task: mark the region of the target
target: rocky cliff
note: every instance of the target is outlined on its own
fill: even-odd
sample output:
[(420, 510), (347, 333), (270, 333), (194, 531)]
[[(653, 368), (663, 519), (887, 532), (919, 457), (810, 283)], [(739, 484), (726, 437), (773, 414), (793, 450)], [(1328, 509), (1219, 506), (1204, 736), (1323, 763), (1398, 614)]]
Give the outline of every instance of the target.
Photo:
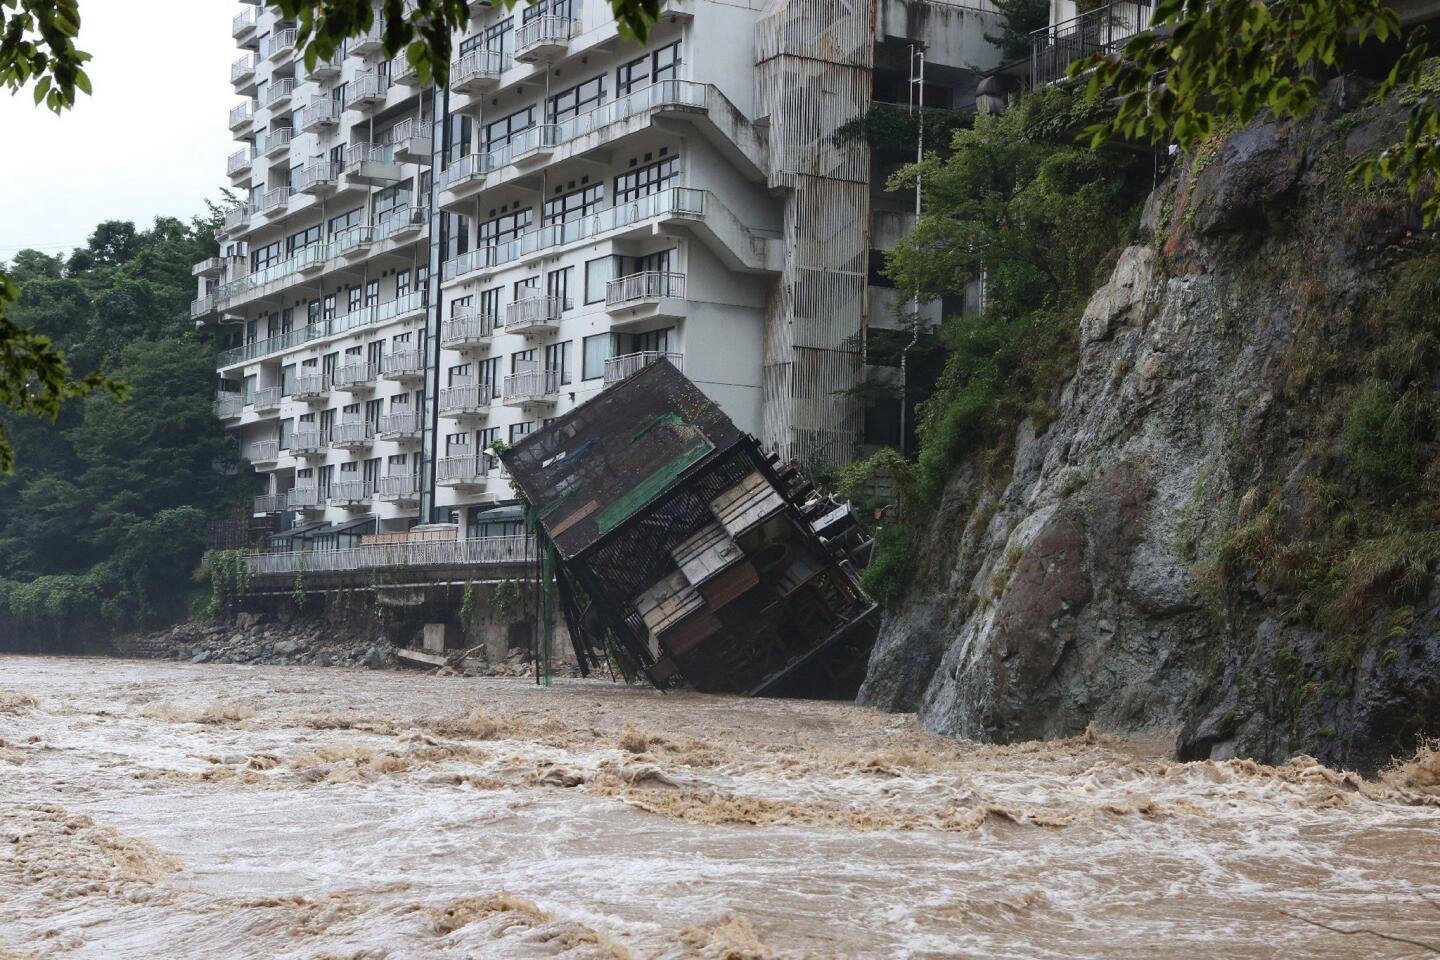
[(1012, 473), (998, 484), (977, 463), (954, 474), (920, 551), (920, 573), (886, 620), (860, 700), (889, 709), (916, 709), (932, 731), (1001, 742), (1076, 734), (1092, 723), (1117, 732), (1174, 731), (1180, 757), (1282, 756), (1305, 751), (1330, 762), (1369, 766), (1414, 749), (1416, 735), (1440, 731), (1440, 591), (1435, 591), (1438, 465), (1434, 443), (1440, 368), (1440, 261), (1434, 236), (1420, 229), (1412, 204), (1395, 188), (1366, 188), (1344, 175), (1351, 159), (1395, 134), (1404, 105), (1368, 103), (1354, 86), (1334, 85), (1325, 110), (1301, 122), (1260, 122), (1214, 142), (1176, 166), (1147, 202), (1139, 235), (1078, 319), (1078, 364), (1052, 401), (1053, 420), (1021, 422), (1014, 434)]

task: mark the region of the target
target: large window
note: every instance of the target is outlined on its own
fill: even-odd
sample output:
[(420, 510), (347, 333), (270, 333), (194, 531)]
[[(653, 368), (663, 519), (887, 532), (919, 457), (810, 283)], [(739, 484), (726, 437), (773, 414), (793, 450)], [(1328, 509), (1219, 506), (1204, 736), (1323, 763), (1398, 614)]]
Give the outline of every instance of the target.
[(606, 297), (606, 290), (608, 282), (617, 276), (616, 257), (607, 256), (587, 261), (584, 266), (585, 273), (584, 282), (584, 303), (589, 304), (603, 301)]
[(490, 385), (492, 393), (492, 398), (499, 398), (501, 394), (502, 382), (500, 374), (500, 357), (496, 357), (476, 362), (477, 382)]
[[(560, 222), (573, 222), (601, 209), (603, 200), (603, 183), (584, 186), (546, 201), (544, 208), (544, 225)], [(564, 188), (557, 187), (557, 191)]]
[(382, 190), (375, 194), (374, 200), (375, 220), (378, 223), (386, 219), (388, 214), (395, 210), (409, 207), (412, 195), (412, 183), (409, 179), (395, 185)]
[(281, 250), (281, 242), (278, 240), (251, 251), (251, 267), (252, 271), (260, 270), (278, 262), (282, 259)]
[(678, 156), (664, 156), (666, 149), (661, 148), (661, 159), (645, 164), (615, 177), (614, 203), (618, 205), (651, 195), (674, 185), (679, 173)]
[(653, 54), (652, 82), (657, 83), (667, 80), (679, 79), (679, 68), (681, 64), (680, 45), (679, 40), (658, 49)]
[(618, 67), (616, 73), (616, 96), (623, 96), (643, 88), (651, 83), (669, 79), (678, 79), (681, 61), (680, 52), (680, 42), (676, 41)]
[(495, 217), (480, 224), (477, 245), (481, 247), (510, 241), (519, 237), (529, 229), (533, 221), (533, 209), (527, 208)]
[(568, 267), (548, 272), (546, 278), (546, 295), (559, 301), (563, 310), (571, 309), (571, 302), (569, 298), (570, 278), (573, 268)]
[(473, 133), (473, 123), (469, 116), (451, 114), (445, 125), (445, 155), (448, 163), (453, 163), (471, 152)]
[(582, 344), (582, 380), (589, 380), (603, 377), (605, 361), (614, 355), (613, 334), (605, 333), (583, 338)]
[(281, 367), (280, 383), (282, 396), (287, 397), (293, 394), (296, 370), (295, 364), (289, 364)]
[(349, 227), (357, 225), (363, 222), (363, 208), (357, 208), (332, 218), (328, 222), (328, 233), (332, 235)]
[(558, 382), (563, 385), (572, 382), (570, 360), (572, 341), (564, 342), (545, 346), (545, 369), (558, 372)]
[[(530, 105), (504, 117), (486, 124), (484, 130), (486, 151), (494, 151), (506, 145), (516, 136), (525, 130), (535, 125), (535, 108)], [(535, 8), (527, 7), (527, 11)]]
[(546, 15), (567, 18), (572, 18), (572, 0), (541, 0), (533, 4), (522, 8), (522, 21), (527, 24), (539, 16)]
[(448, 260), (466, 253), (470, 249), (469, 242), (469, 228), (468, 219), (462, 215), (451, 213), (444, 213), (441, 218), (443, 259)]
[(550, 96), (547, 102), (547, 118), (549, 123), (558, 123), (594, 108), (605, 102), (605, 78), (602, 74), (559, 93)]
[(323, 236), (323, 225), (317, 223), (310, 227), (292, 234), (286, 238), (286, 256), (291, 255), (313, 243), (319, 242)]
[(477, 49), (486, 49), (499, 52), (502, 59), (508, 61), (513, 56), (513, 42), (514, 24), (513, 17), (506, 13), (498, 22), (477, 34), (462, 41), (459, 50), (461, 56)]

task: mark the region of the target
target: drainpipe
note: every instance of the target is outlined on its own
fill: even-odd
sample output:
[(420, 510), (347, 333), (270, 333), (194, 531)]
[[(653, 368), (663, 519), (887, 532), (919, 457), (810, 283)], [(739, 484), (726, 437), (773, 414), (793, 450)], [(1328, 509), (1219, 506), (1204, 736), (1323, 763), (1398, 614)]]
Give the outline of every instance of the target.
[[(916, 163), (920, 163), (923, 158), (924, 133), (923, 129), (924, 55), (913, 43), (910, 47), (911, 65), (908, 115), (917, 116), (917, 144)], [(912, 337), (901, 353), (900, 420), (899, 448), (902, 458), (907, 452), (908, 353), (918, 344), (919, 328), (919, 297), (918, 290), (912, 301), (911, 331)], [(922, 178), (917, 169), (915, 184), (915, 217), (917, 226), (921, 214), (922, 198)]]

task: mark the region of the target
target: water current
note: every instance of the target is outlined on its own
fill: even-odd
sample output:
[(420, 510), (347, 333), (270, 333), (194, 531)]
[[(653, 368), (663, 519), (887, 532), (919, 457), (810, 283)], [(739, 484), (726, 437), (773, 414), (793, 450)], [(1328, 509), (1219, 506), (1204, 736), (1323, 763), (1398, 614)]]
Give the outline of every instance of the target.
[(768, 958), (1394, 958), (1432, 956), (1423, 944), (1440, 945), (1440, 755), (1424, 751), (1371, 781), (1299, 759), (1278, 768), (1242, 761), (1179, 764), (1164, 758), (1164, 742), (1096, 736), (996, 748), (924, 734), (913, 718), (831, 703), (747, 700), (569, 681), (544, 690), (524, 681), (440, 678), (410, 673), (0, 656), (0, 960), (55, 958), (563, 958), (764, 960)]

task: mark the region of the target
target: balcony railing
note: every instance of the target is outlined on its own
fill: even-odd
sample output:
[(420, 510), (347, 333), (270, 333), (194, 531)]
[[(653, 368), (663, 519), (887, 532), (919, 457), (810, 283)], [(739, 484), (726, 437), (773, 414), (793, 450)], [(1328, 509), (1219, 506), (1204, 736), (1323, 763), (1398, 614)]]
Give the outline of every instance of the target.
[(381, 439), (391, 439), (418, 438), (421, 431), (420, 415), (418, 411), (385, 414), (381, 416), (377, 431), (377, 437)]
[(478, 413), (488, 410), (493, 398), (493, 385), (488, 383), (454, 384), (440, 391), (439, 411), (442, 415), (449, 414)]
[(232, 84), (238, 84), (254, 76), (257, 60), (254, 54), (246, 54), (232, 63), (231, 72), (231, 78)]
[(351, 38), (348, 42), (348, 51), (351, 55), (364, 56), (380, 50), (383, 44), (384, 23), (380, 17), (376, 15), (370, 29), (360, 36)]
[(252, 442), (248, 447), (246, 453), (246, 459), (252, 463), (268, 463), (278, 461), (279, 443), (277, 439)]
[(481, 314), (471, 313), (457, 315), (443, 322), (441, 329), (441, 346), (452, 349), (484, 344), (490, 341), (497, 326), (497, 317), (491, 314)]
[(561, 144), (585, 135), (609, 125), (661, 108), (680, 107), (702, 110), (707, 107), (708, 85), (685, 80), (662, 80), (559, 123), (555, 143)]
[(524, 332), (557, 328), (564, 311), (571, 308), (571, 303), (563, 298), (548, 296), (534, 296), (518, 300), (506, 306), (505, 321), (505, 332)]
[(297, 486), (289, 491), (286, 496), (287, 507), (292, 510), (318, 507), (321, 502), (318, 489), (312, 486), (304, 487)]
[(260, 206), (260, 211), (267, 214), (272, 214), (286, 209), (294, 192), (292, 187), (277, 187), (266, 192)]
[(369, 420), (343, 421), (332, 428), (331, 444), (335, 446), (344, 446), (368, 444), (374, 437), (374, 426)]
[(215, 293), (211, 293), (192, 300), (190, 313), (192, 319), (198, 319), (213, 313), (217, 310), (219, 299)]
[(335, 375), (334, 384), (337, 388), (343, 389), (366, 388), (373, 387), (378, 374), (378, 364), (364, 361), (348, 363), (338, 368)]
[(255, 142), (257, 147), (262, 154), (273, 159), (290, 150), (290, 141), (295, 139), (295, 131), (293, 127), (277, 127), (273, 130), (266, 130), (264, 138), (256, 137)]
[(503, 394), (505, 403), (543, 401), (554, 398), (559, 392), (560, 372), (553, 369), (541, 369), (516, 373), (505, 377)]
[(374, 482), (362, 479), (355, 480), (341, 480), (333, 482), (330, 491), (330, 501), (344, 503), (358, 503), (369, 501), (374, 491)]
[(443, 485), (478, 485), (486, 480), (491, 474), (498, 462), (492, 457), (481, 453), (472, 455), (448, 457), (442, 458), (436, 462), (436, 481)]
[(238, 39), (254, 30), (257, 22), (257, 11), (253, 9), (248, 9), (234, 16), (232, 20), (232, 37)]
[[(302, 344), (367, 326), (389, 322), (422, 312), (425, 308), (426, 298), (423, 291), (415, 291), (405, 296), (303, 326), (287, 332), (222, 351), (217, 359), (220, 366), (231, 366), (273, 353), (286, 351)], [(316, 243), (303, 248), (288, 260), (236, 282), (245, 289), (257, 289), (270, 282), (288, 277), (299, 265), (324, 262), (327, 248), (322, 244)], [(277, 270), (275, 274), (266, 275), (270, 270)]]
[(338, 232), (331, 239), (331, 252), (333, 256), (342, 256), (363, 251), (369, 247), (374, 239), (374, 228), (369, 225), (354, 225)]
[(240, 204), (230, 208), (225, 212), (222, 223), (222, 229), (228, 232), (242, 229), (249, 221), (251, 211), (248, 204)]
[(388, 379), (403, 379), (420, 377), (424, 375), (424, 366), (420, 350), (416, 349), (410, 349), (393, 352), (385, 355), (381, 359), (381, 375)]
[(243, 410), (244, 402), (242, 394), (235, 392), (222, 392), (217, 394), (216, 398), (213, 403), (213, 411), (215, 416), (220, 419), (228, 419), (240, 416)]
[(275, 386), (255, 389), (250, 403), (256, 411), (278, 408), (282, 399), (281, 386)]
[(263, 59), (272, 60), (280, 58), (293, 50), (297, 37), (297, 32), (293, 27), (277, 31), (262, 39), (260, 46), (260, 52)]
[(1152, 12), (1151, 3), (1134, 0), (1110, 0), (1074, 18), (1031, 32), (1031, 88), (1036, 89), (1065, 78), (1071, 63), (1098, 53), (1103, 54), (1116, 50), (1134, 35), (1148, 27)]
[(683, 369), (683, 355), (677, 352), (642, 351), (609, 358), (605, 361), (604, 374), (604, 383), (608, 385), (623, 380), (643, 368), (661, 359), (667, 360), (679, 369)]
[(232, 131), (246, 126), (252, 121), (255, 114), (256, 104), (254, 100), (249, 100), (230, 108), (228, 126)]
[(294, 91), (295, 81), (289, 78), (285, 79), (273, 80), (266, 92), (266, 105), (271, 108), (290, 99)]
[(549, 154), (559, 143), (559, 124), (541, 124), (527, 129), (513, 136), (506, 145), (490, 154), (492, 167), (497, 169), (524, 158), (532, 156), (539, 158)]
[(341, 164), (324, 161), (313, 161), (302, 168), (299, 178), (298, 185), (299, 192), (308, 194), (322, 191), (328, 188), (337, 187), (341, 172)]
[(574, 29), (574, 21), (569, 18), (550, 15), (538, 16), (523, 24), (515, 31), (514, 50), (515, 59), (524, 60), (543, 55), (547, 51), (567, 44)]
[(494, 168), (494, 153), (472, 153), (453, 162), (439, 174), (437, 186), (441, 189), (454, 189), (469, 184), (477, 187), (483, 183), (485, 176)]
[(377, 482), (376, 495), (382, 499), (395, 500), (407, 500), (414, 499), (417, 495), (417, 486), (415, 476), (407, 474), (380, 477)]
[[(296, 376), (292, 393), (292, 397), (299, 399), (321, 398), (329, 391), (323, 373), (316, 372), (314, 373), (302, 373)], [(280, 337), (288, 337), (301, 331), (292, 331), (292, 334), (284, 334)], [(301, 339), (296, 339), (296, 343), (305, 342)], [(278, 338), (269, 338), (273, 340)]]
[(285, 494), (267, 494), (254, 497), (253, 513), (260, 514), (280, 513), (285, 511), (287, 506), (287, 498)]
[(308, 132), (313, 132), (339, 124), (342, 111), (340, 103), (331, 97), (324, 95), (312, 97), (304, 112), (304, 124), (303, 129)]
[(450, 76), (450, 87), (453, 92), (464, 93), (484, 88), (498, 81), (508, 65), (502, 51), (490, 49), (476, 49), (462, 56), (453, 65)]
[(375, 222), (375, 240), (404, 237), (416, 233), (428, 225), (430, 211), (424, 206), (413, 207), (405, 205), (377, 214)]
[(606, 292), (606, 307), (616, 307), (665, 298), (676, 298), (683, 299), (686, 295), (686, 277), (683, 273), (647, 271), (617, 278), (608, 282)]
[(342, 42), (328, 60), (317, 60), (314, 68), (308, 75), (310, 79), (327, 81), (338, 78), (341, 74), (343, 61), (347, 55), (346, 46)]
[(366, 72), (359, 75), (346, 86), (346, 95), (345, 104), (348, 109), (358, 109), (378, 104), (385, 101), (390, 84), (389, 78), (376, 72)]
[(301, 431), (295, 431), (292, 437), (289, 449), (292, 454), (298, 455), (320, 453), (325, 449), (325, 443), (318, 428)]
[[(363, 544), (359, 547), (250, 555), (246, 559), (247, 572), (255, 576), (292, 576), (302, 569), (309, 573), (344, 573), (380, 568), (464, 567), (482, 565), (518, 565), (530, 562), (535, 555), (533, 540), (524, 536), (445, 540), (423, 540), (413, 539), (397, 542)], [(381, 478), (376, 493), (383, 497), (386, 478)]]

